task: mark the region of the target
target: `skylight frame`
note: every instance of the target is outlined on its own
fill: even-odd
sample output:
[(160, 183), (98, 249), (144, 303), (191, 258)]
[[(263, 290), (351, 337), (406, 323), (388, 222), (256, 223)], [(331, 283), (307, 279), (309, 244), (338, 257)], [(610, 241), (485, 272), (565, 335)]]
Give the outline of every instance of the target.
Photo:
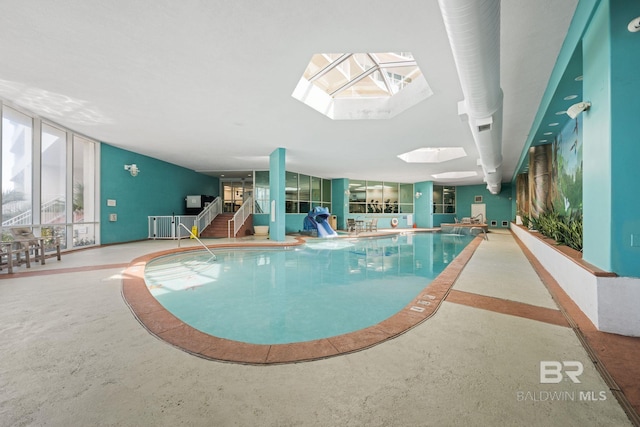
[[(348, 78), (346, 82), (330, 92), (323, 89), (322, 86), (316, 84), (319, 88), (325, 91), (332, 98), (336, 98), (337, 95), (356, 85), (364, 79), (370, 76), (376, 72), (379, 72), (388, 98), (399, 92), (404, 86), (399, 89), (395, 92), (392, 84), (387, 74), (384, 70), (390, 68), (404, 68), (411, 67), (412, 69), (407, 75), (413, 75), (417, 70), (422, 76), (422, 72), (411, 54), (403, 52), (399, 54), (394, 52), (388, 52), (388, 54), (393, 54), (402, 57), (406, 57), (410, 55), (412, 59), (388, 62), (382, 62), (376, 53), (364, 53), (373, 63), (372, 67), (364, 70), (363, 72), (354, 77)], [(358, 53), (343, 53), (338, 58), (331, 60), (328, 54), (322, 54), (326, 60), (331, 62), (307, 78), (309, 82), (313, 83), (325, 76)], [(367, 98), (367, 96), (354, 96), (349, 98)], [(354, 62), (359, 65), (361, 64), (354, 58)]]

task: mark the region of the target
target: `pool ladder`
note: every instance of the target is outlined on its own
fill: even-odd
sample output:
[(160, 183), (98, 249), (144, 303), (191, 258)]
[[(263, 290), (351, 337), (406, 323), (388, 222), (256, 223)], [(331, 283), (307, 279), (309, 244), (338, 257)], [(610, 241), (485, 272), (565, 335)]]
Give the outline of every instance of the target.
[(483, 228), (485, 227), (471, 227), (470, 229), (470, 233), (474, 230), (480, 230), (484, 235), (484, 240), (488, 240), (488, 237), (485, 229)]
[[(192, 238), (196, 239), (200, 244), (206, 250), (211, 254), (214, 261), (218, 260), (217, 259), (216, 255), (194, 234), (191, 230), (182, 223), (178, 224), (184, 228), (184, 229), (188, 231)], [(178, 239), (178, 246), (180, 246), (180, 239)]]

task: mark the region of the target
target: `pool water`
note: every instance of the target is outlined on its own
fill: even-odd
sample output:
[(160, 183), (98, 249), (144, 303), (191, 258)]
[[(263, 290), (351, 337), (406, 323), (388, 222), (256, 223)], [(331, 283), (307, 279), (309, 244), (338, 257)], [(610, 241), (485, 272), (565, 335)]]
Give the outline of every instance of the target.
[(302, 246), (286, 249), (235, 249), (215, 250), (217, 261), (207, 251), (195, 251), (164, 256), (151, 261), (145, 268), (145, 281), (152, 295), (170, 312), (184, 322), (207, 334), (253, 344), (282, 344), (320, 339), (356, 331), (376, 324), (398, 313), (421, 292), (473, 238), (473, 236), (449, 236), (436, 233), (412, 233), (392, 237), (357, 239), (316, 239)]

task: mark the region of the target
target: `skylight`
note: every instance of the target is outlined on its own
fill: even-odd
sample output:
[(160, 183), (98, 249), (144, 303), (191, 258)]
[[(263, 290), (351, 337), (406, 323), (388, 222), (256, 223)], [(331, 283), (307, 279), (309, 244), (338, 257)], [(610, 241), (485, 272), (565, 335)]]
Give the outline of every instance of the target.
[(292, 96), (323, 114), (333, 119), (373, 119), (390, 118), (425, 99), (433, 94), (411, 52), (388, 52), (386, 53), (322, 53), (313, 55)]
[(408, 163), (439, 163), (459, 158), (466, 157), (466, 153), (463, 147), (424, 147), (396, 156)]
[(333, 54), (317, 54), (313, 56), (304, 73), (305, 78), (333, 98), (391, 97), (423, 74), (410, 52), (391, 52), (389, 53), (355, 53)]
[(459, 179), (464, 178), (473, 177), (478, 175), (476, 171), (456, 171), (454, 172), (448, 172), (436, 174), (431, 175), (436, 179)]

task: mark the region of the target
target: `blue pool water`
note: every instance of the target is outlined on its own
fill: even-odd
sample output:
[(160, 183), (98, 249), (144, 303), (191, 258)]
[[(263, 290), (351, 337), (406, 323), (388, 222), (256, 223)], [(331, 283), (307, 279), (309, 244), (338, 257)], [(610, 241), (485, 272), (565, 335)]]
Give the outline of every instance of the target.
[(310, 241), (305, 245), (288, 249), (252, 249), (216, 250), (216, 262), (207, 251), (180, 253), (157, 258), (146, 265), (145, 280), (152, 294), (166, 309), (184, 322), (207, 334), (238, 341), (256, 344), (278, 344), (307, 341), (339, 335), (372, 326), (397, 313), (417, 296), (471, 240), (474, 236), (449, 236), (436, 233), (414, 233), (392, 237), (361, 239), (321, 239)]

